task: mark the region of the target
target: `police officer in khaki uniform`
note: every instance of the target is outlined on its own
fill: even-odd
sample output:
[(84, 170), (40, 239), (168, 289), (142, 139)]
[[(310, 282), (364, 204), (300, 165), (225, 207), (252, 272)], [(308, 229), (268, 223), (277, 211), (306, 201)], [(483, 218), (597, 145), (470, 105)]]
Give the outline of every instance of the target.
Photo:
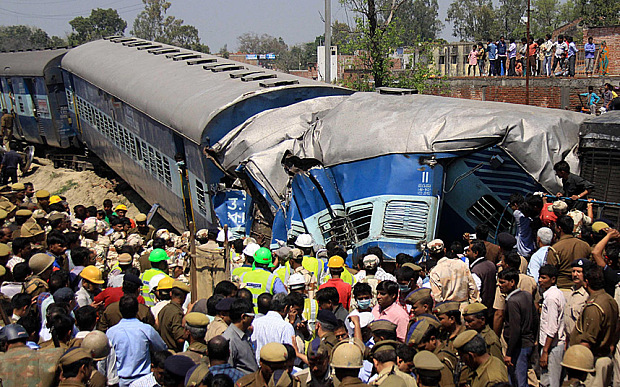
[(24, 284), (23, 291), (31, 296), (33, 299), (43, 292), (49, 292), (49, 288), (47, 282), (52, 272), (54, 260), (54, 258), (44, 253), (37, 253), (31, 257), (28, 263), (29, 266), (32, 271), (32, 274)]
[(170, 292), (171, 298), (170, 302), (160, 311), (158, 315), (159, 327), (158, 331), (163, 341), (167, 344), (168, 348), (177, 352), (182, 352), (186, 338), (186, 332), (182, 323), (184, 312), (182, 307), (190, 290), (189, 286), (179, 281), (174, 281)]
[(592, 265), (591, 261), (587, 259), (577, 259), (571, 263), (572, 270), (571, 275), (572, 275), (573, 285), (570, 290), (570, 292), (565, 292), (566, 300), (566, 304), (564, 312), (564, 319), (566, 336), (568, 341), (570, 340), (570, 336), (583, 309), (588, 298), (588, 294), (584, 286), (584, 271), (588, 270)]
[(35, 193), (35, 197), (37, 201), (37, 204), (38, 208), (44, 210), (47, 214), (50, 203), (50, 192), (46, 190), (40, 190)]
[(187, 349), (183, 354), (191, 358), (196, 364), (203, 362), (208, 363), (207, 352), (207, 345), (204, 338), (209, 324), (209, 319), (204, 313), (190, 312), (185, 317), (185, 334), (189, 341), (189, 345)]
[(150, 240), (153, 239), (153, 236), (156, 230), (152, 225), (147, 225), (147, 216), (142, 213), (135, 216), (136, 227), (130, 229), (127, 234), (129, 235), (136, 234), (140, 235), (143, 239), (145, 244)]
[(500, 340), (496, 333), (491, 329), (487, 323), (487, 307), (481, 303), (474, 303), (466, 306), (463, 312), (464, 324), (467, 329), (475, 330), (484, 338), (487, 345), (488, 353), (503, 361), (502, 349)]
[(378, 373), (377, 377), (370, 383), (371, 385), (391, 387), (416, 387), (416, 383), (412, 376), (408, 375), (401, 371), (400, 371), (396, 362), (396, 347), (401, 343), (394, 340), (384, 340), (376, 343), (373, 347), (371, 353), (374, 365)]
[(289, 374), (286, 368), (286, 363), (288, 356), (288, 352), (285, 346), (279, 343), (272, 342), (263, 346), (260, 351), (260, 367), (256, 372), (246, 375), (238, 380), (236, 386), (241, 387), (287, 386), (298, 387), (302, 385), (299, 379)]
[(496, 383), (509, 382), (507, 368), (503, 362), (494, 356), (488, 355), (486, 342), (479, 333), (473, 330), (466, 330), (455, 339), (454, 345), (458, 352), (460, 358), (473, 372), (471, 387), (486, 387)]
[(210, 298), (213, 294), (215, 286), (221, 281), (226, 280), (225, 269), (224, 249), (219, 246), (216, 240), (218, 231), (211, 229), (208, 233), (208, 242), (196, 247), (196, 259), (197, 281), (197, 299)]
[(454, 379), (460, 379), (460, 371), (458, 359), (456, 354), (447, 349), (439, 339), (439, 322), (432, 316), (421, 316), (418, 320), (411, 328), (409, 338), (407, 343), (420, 351), (424, 350), (432, 352), (442, 363), (445, 367), (440, 370), (441, 376), (441, 387), (451, 387), (455, 386)]
[(231, 323), (231, 319), (229, 315), (230, 310), (235, 299), (230, 297), (220, 300), (216, 305), (216, 311), (217, 313), (214, 319), (209, 325), (206, 333), (205, 340), (207, 342), (213, 338), (224, 333), (228, 327)]
[(334, 370), (335, 375), (338, 380), (340, 380), (340, 387), (353, 387), (368, 386), (358, 378), (359, 372), (363, 365), (363, 348), (353, 340), (347, 340), (337, 344), (333, 350), (331, 360), (331, 366)]
[(576, 345), (568, 348), (565, 353), (561, 365), (563, 366), (567, 376), (567, 380), (561, 385), (564, 387), (586, 387), (585, 381), (588, 376), (595, 371), (594, 366), (594, 356), (590, 350), (586, 346), (580, 345)]
[(80, 387), (86, 386), (89, 382), (94, 369), (92, 355), (88, 350), (78, 347), (68, 349), (59, 360), (59, 367), (61, 371), (61, 380), (59, 387), (63, 386)]
[(599, 266), (594, 266), (585, 271), (585, 287), (589, 297), (570, 337), (570, 345), (585, 345), (591, 350), (595, 358), (596, 377), (589, 376), (586, 382), (587, 386), (601, 387), (611, 385), (612, 367), (611, 348), (617, 344), (616, 330), (618, 322), (618, 306), (615, 300), (605, 292), (604, 287), (605, 283), (602, 270)]
[(445, 366), (436, 355), (429, 351), (419, 351), (414, 357), (413, 361), (417, 377), (417, 383), (419, 387), (439, 387), (441, 380), (441, 372), (445, 367)]
[(455, 352), (453, 342), (460, 333), (466, 330), (465, 326), (462, 323), (460, 308), (461, 303), (453, 301), (447, 301), (436, 304), (433, 310), (434, 313), (437, 317), (440, 323), (440, 331), (442, 334), (443, 341), (450, 351)]

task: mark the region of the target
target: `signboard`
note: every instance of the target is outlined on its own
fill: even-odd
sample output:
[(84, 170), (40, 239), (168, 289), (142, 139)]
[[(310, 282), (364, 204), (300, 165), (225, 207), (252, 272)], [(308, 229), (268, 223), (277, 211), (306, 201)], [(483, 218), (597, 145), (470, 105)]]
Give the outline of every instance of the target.
[(246, 60), (257, 60), (258, 58), (259, 57), (255, 54), (247, 54), (246, 56)]
[(246, 197), (246, 192), (242, 190), (228, 189), (227, 190), (219, 192), (213, 197), (213, 204), (215, 212), (219, 220), (221, 226), (227, 224), (230, 230), (240, 235), (244, 235), (247, 221), (248, 211), (251, 207), (250, 202), (252, 200)]
[(274, 54), (267, 54), (266, 56), (266, 60), (267, 59), (275, 60), (276, 59), (276, 55)]

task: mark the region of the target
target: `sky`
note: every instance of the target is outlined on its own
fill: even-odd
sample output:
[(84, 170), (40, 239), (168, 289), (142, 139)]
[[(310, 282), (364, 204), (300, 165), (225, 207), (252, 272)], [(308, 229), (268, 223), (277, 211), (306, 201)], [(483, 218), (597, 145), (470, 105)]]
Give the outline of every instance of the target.
[[(227, 43), (229, 51), (235, 51), (238, 45), (237, 37), (246, 32), (261, 34), (265, 33), (277, 37), (282, 37), (288, 46), (311, 41), (324, 32), (323, 16), (325, 0), (170, 0), (172, 4), (168, 13), (198, 28), (202, 42), (210, 47), (212, 52), (216, 52)], [(93, 8), (115, 8), (128, 25), (125, 35), (129, 35), (133, 21), (139, 12), (144, 8), (141, 0), (2, 0), (0, 4), (0, 25), (10, 25), (23, 24), (40, 27), (50, 35), (66, 36), (72, 31), (68, 22), (76, 16), (88, 16)], [(332, 21), (336, 20), (353, 23), (353, 15), (342, 7), (339, 0), (332, 0)], [(446, 12), (451, 0), (438, 0), (440, 8), (440, 20), (445, 21)], [(449, 41), (456, 40), (451, 35), (451, 28), (446, 22), (441, 37)]]

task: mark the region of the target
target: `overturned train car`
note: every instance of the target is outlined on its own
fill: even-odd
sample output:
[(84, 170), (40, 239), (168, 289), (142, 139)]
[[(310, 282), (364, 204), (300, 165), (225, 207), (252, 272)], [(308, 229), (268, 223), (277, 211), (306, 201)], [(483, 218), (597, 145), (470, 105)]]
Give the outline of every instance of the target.
[(242, 178), (254, 193), (253, 200), (272, 212), (272, 245), (303, 232), (311, 232), (321, 245), (334, 240), (350, 248), (353, 257), (372, 246), (380, 246), (390, 260), (399, 252), (420, 255), (418, 244), (433, 239), (437, 233), (447, 238), (460, 239), (458, 233), (485, 222), (496, 232), (510, 228), (512, 214), (506, 204), (511, 192), (528, 193), (541, 190), (556, 192), (561, 188), (553, 170), (554, 162), (571, 158), (584, 115), (550, 109), (421, 95), (381, 95), (377, 93), (357, 93), (349, 97), (326, 97), (259, 114), (235, 129), (210, 148), (209, 152), (226, 174)]

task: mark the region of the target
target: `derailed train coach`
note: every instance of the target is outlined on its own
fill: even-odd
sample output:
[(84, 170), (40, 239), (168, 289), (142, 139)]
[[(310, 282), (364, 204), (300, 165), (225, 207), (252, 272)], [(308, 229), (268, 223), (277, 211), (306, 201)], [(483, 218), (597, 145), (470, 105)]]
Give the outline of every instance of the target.
[(510, 193), (555, 192), (561, 191), (561, 183), (554, 175), (553, 164), (566, 159), (577, 169), (579, 163), (573, 151), (578, 142), (580, 125), (587, 115), (552, 109), (421, 95), (383, 95), (379, 93), (356, 93), (349, 97), (326, 97), (259, 114), (232, 131), (209, 149), (210, 156), (217, 160), (222, 170), (231, 176), (241, 178), (254, 194), (253, 199), (270, 218), (273, 247), (303, 232), (311, 232), (320, 246), (334, 240), (348, 247), (353, 256), (358, 256), (372, 246), (380, 246), (389, 261), (401, 252), (420, 256), (419, 243), (433, 239), (438, 234), (455, 241), (462, 237), (458, 233), (485, 222), (493, 232), (509, 229), (513, 217), (507, 203)]
[[(350, 90), (210, 55), (131, 37), (111, 37), (77, 46), (65, 55), (61, 64), (69, 109), (79, 139), (138, 192), (148, 203), (158, 203), (161, 215), (179, 230), (186, 230), (191, 220), (200, 228), (217, 225), (216, 208), (229, 206), (235, 199), (251, 208), (249, 199), (243, 190), (227, 190), (220, 170), (204, 156), (203, 150), (250, 117), (260, 112), (323, 96), (351, 94)], [(237, 208), (236, 232), (244, 233), (245, 213)]]
[(68, 108), (60, 66), (62, 58), (70, 49), (63, 48), (27, 51), (7, 52), (0, 53), (0, 107), (16, 115), (14, 136), (18, 139), (32, 143), (61, 148), (66, 148), (77, 145), (76, 134), (71, 124), (68, 113)]

